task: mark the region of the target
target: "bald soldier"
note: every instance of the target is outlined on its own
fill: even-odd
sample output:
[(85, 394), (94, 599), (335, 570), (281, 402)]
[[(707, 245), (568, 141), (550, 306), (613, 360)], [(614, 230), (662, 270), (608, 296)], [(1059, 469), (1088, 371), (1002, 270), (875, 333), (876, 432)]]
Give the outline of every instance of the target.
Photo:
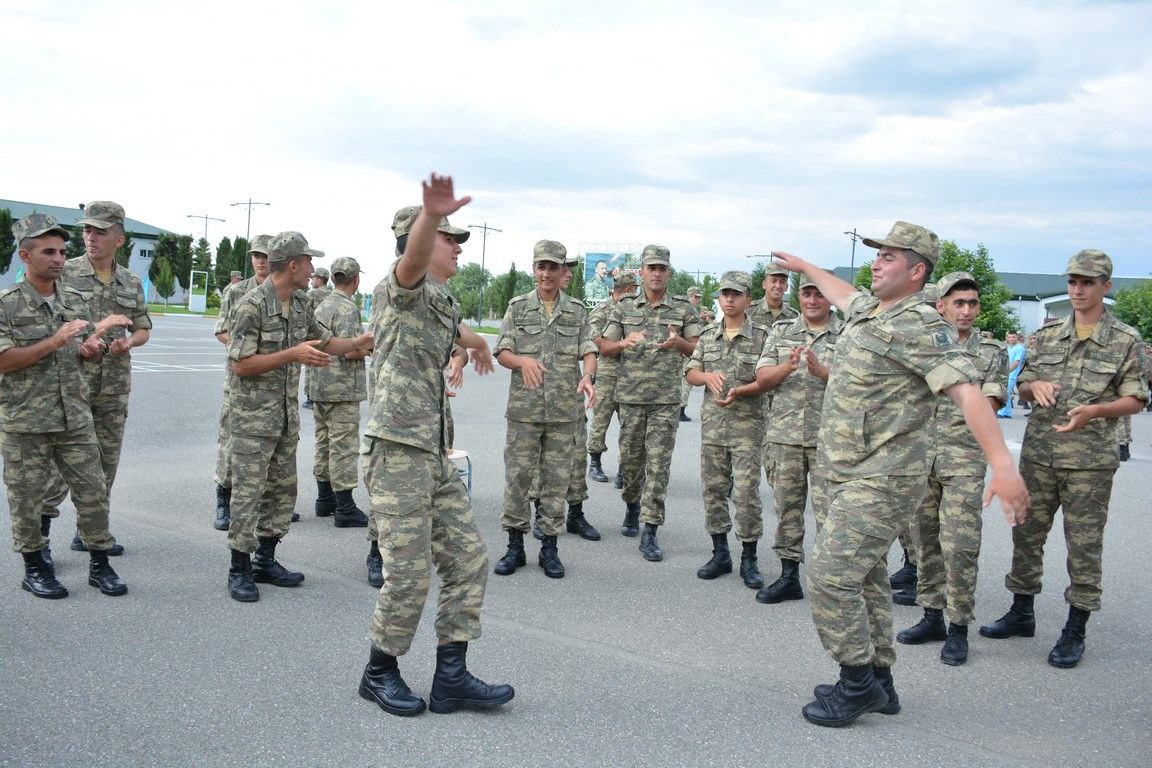
[(961, 409), (969, 427), (993, 469), (985, 502), (998, 495), (1007, 521), (1014, 525), (1024, 520), (1029, 496), (1001, 435), (996, 419), (975, 383), (979, 374), (955, 344), (955, 334), (935, 309), (924, 304), (921, 290), (939, 257), (938, 236), (922, 227), (899, 220), (884, 239), (864, 239), (864, 244), (879, 250), (872, 266), (872, 293), (864, 292), (796, 256), (774, 251), (779, 266), (807, 275), (825, 297), (845, 312), (845, 324), (837, 341), (836, 361), (830, 372), (817, 446), (818, 473), (827, 484), (828, 516), (816, 542), (808, 582), (814, 624), (826, 652), (841, 666), (838, 683), (816, 687), (813, 700), (801, 710), (806, 719), (819, 726), (846, 726), (868, 712), (896, 713), (900, 708), (890, 668), (895, 663), (890, 592), (886, 567), (887, 553), (925, 491), (927, 429), (937, 393), (945, 392)]

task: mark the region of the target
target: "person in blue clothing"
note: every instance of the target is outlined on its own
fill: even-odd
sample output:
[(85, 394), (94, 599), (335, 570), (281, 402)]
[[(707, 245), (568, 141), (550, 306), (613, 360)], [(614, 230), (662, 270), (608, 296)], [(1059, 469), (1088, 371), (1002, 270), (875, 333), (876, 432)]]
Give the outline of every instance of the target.
[(998, 418), (1011, 419), (1013, 414), (1012, 397), (1016, 389), (1016, 380), (1019, 373), (1022, 368), (1025, 355), (1025, 345), (1022, 338), (1019, 334), (1011, 332), (1007, 334), (1009, 375), (1008, 388), (1008, 395), (1005, 404), (997, 413)]

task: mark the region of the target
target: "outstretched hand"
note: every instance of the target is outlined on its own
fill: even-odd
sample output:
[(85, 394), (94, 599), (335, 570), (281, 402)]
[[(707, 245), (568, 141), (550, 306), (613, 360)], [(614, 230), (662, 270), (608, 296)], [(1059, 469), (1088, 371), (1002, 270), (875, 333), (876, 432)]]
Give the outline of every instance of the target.
[(432, 173), (428, 181), (422, 182), (424, 210), (431, 216), (437, 219), (454, 213), (471, 201), (471, 196), (465, 196), (459, 199), (455, 198), (452, 177)]

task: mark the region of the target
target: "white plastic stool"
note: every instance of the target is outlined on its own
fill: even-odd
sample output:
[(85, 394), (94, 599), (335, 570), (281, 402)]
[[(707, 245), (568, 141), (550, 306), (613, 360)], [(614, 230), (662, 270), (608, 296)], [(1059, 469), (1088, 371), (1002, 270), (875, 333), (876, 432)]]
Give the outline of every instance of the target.
[(449, 454), (449, 459), (454, 462), (465, 462), (464, 466), (458, 468), (458, 473), (461, 478), (464, 478), (469, 499), (471, 501), (472, 481), (472, 463), (468, 451), (453, 448)]

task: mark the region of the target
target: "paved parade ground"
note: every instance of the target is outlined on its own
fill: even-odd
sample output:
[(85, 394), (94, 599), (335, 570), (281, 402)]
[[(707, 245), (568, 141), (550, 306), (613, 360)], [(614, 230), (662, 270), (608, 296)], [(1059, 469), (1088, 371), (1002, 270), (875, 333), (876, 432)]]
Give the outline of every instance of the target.
[[(262, 585), (260, 602), (242, 605), (228, 597), (226, 534), (213, 530), (215, 441), (225, 358), (207, 318), (157, 316), (151, 342), (134, 354), (134, 382), (123, 454), (112, 498), (112, 530), (128, 552), (111, 562), (130, 587), (126, 597), (106, 597), (87, 585), (87, 555), (68, 550), (75, 519), (70, 502), (52, 532), (57, 575), (72, 594), (62, 601), (38, 600), (20, 589), (22, 562), (8, 546), (0, 568), (0, 766), (41, 766), (604, 766), (1148, 766), (1152, 760), (1152, 523), (1152, 413), (1135, 415), (1132, 459), (1117, 472), (1105, 545), (1103, 610), (1089, 618), (1085, 659), (1075, 670), (1056, 670), (1044, 661), (1066, 619), (1064, 549), (1059, 517), (1046, 554), (1045, 591), (1036, 599), (1037, 637), (991, 641), (970, 630), (971, 654), (965, 667), (940, 664), (940, 644), (898, 646), (894, 677), (904, 711), (895, 716), (867, 715), (843, 731), (810, 726), (799, 715), (815, 684), (836, 680), (837, 668), (820, 647), (806, 601), (761, 606), (736, 574), (704, 583), (694, 573), (710, 556), (711, 541), (704, 531), (698, 465), (700, 388), (694, 391), (673, 460), (661, 564), (641, 560), (636, 539), (619, 536), (624, 507), (612, 485), (591, 483), (587, 517), (605, 536), (599, 543), (560, 537), (565, 579), (548, 580), (536, 565), (537, 542), (528, 542), (528, 566), (509, 577), (489, 576), (482, 638), (470, 647), (469, 668), (484, 680), (514, 684), (516, 699), (496, 712), (394, 718), (357, 696), (357, 684), (368, 654), (368, 625), (377, 592), (365, 582), (365, 529), (339, 529), (312, 514), (312, 417), (304, 410), (298, 456), (300, 515), (276, 556), (307, 579), (298, 590)], [(507, 539), (499, 529), (508, 371), (481, 378), (470, 371), (454, 405), (457, 446), (473, 455), (473, 503), (493, 563)], [(1002, 582), (1012, 553), (1009, 533), (995, 505), (986, 511), (976, 622), (997, 619), (1011, 602)], [(434, 664), (434, 598), (430, 600), (412, 651), (400, 661), (406, 681), (427, 698)], [(763, 483), (766, 515), (759, 565), (770, 583), (780, 571), (770, 545), (775, 518)], [(1027, 422), (1019, 408), (1015, 420), (999, 422), (1016, 454)], [(896, 630), (915, 624), (922, 610), (896, 606)], [(615, 447), (604, 456), (609, 475), (618, 466)], [(7, 502), (1, 502), (0, 525), (9, 530)]]

